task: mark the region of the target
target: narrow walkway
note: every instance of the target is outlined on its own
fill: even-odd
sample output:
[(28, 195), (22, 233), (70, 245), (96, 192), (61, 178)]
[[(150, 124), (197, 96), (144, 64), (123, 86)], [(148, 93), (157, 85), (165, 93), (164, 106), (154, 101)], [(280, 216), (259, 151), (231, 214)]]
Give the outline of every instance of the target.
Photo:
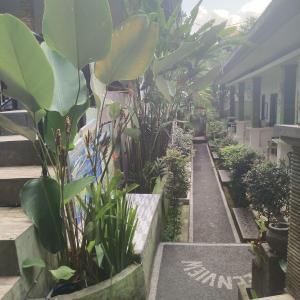
[(191, 228), (190, 232), (192, 236), (191, 243), (161, 243), (156, 254), (149, 300), (238, 300), (237, 283), (251, 284), (251, 267), (252, 255), (249, 251), (250, 246), (246, 244), (240, 244), (223, 194), (206, 143), (194, 145), (192, 196), (191, 207)]
[(216, 177), (214, 168), (209, 154), (207, 144), (203, 143), (204, 144), (194, 144), (193, 173), (193, 204), (192, 208), (193, 228), (193, 242), (210, 243), (232, 243), (236, 242), (230, 222), (226, 211), (225, 206)]
[(159, 271), (154, 270), (153, 274), (152, 283), (155, 287), (154, 292), (150, 294), (149, 300), (237, 300), (238, 296), (237, 283), (251, 284), (251, 263), (252, 255), (249, 251), (249, 246), (245, 244), (194, 244), (172, 243), (165, 243), (160, 245), (157, 254), (156, 260), (159, 261), (155, 266)]

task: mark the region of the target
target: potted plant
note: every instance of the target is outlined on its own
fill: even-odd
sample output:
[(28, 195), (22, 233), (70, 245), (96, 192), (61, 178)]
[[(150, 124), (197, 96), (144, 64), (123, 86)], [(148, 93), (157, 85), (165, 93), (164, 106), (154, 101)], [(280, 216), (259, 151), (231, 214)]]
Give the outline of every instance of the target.
[(288, 217), (289, 185), (290, 181), (288, 171), (285, 166), (277, 166), (271, 162), (263, 162), (254, 166), (246, 175), (243, 182), (246, 184), (247, 196), (252, 208), (268, 219), (266, 221), (268, 229), (266, 238), (271, 248), (280, 255), (285, 255), (287, 250), (288, 226), (284, 219)]

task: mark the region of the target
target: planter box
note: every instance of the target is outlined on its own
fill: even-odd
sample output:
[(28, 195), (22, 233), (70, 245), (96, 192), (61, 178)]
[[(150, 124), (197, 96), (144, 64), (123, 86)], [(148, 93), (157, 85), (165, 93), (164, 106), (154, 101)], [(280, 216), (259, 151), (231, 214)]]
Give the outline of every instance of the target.
[(272, 252), (268, 244), (263, 242), (262, 246), (264, 251), (262, 261), (259, 266), (254, 258), (252, 264), (252, 286), (257, 293), (258, 297), (265, 297), (282, 294), (284, 292), (285, 284), (285, 275), (282, 270), (280, 266), (279, 262), (281, 258)]
[(248, 291), (251, 287), (245, 284), (238, 284), (238, 300), (250, 300), (251, 298), (249, 296)]
[(135, 194), (129, 194), (128, 199), (132, 205), (137, 207), (138, 227), (134, 239), (135, 247), (135, 251), (141, 258), (141, 265), (131, 265), (113, 278), (69, 295), (63, 295), (54, 297), (51, 299), (60, 300), (127, 300), (142, 300), (146, 299), (150, 288), (150, 284), (153, 262), (157, 247), (160, 241), (162, 226), (163, 212), (163, 200), (161, 195)]
[(142, 300), (146, 299), (144, 274), (143, 270), (142, 265), (131, 265), (120, 273), (113, 277), (111, 281), (110, 279), (95, 285), (74, 293), (67, 295), (57, 296), (51, 299), (58, 300), (110, 300), (114, 299), (123, 300)]

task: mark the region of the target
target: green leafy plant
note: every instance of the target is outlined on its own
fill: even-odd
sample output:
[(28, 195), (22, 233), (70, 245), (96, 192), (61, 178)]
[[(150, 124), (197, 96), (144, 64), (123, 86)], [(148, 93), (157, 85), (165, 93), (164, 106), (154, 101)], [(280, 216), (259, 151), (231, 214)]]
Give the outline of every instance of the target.
[(187, 169), (188, 158), (182, 156), (178, 150), (174, 149), (169, 149), (166, 156), (163, 159), (166, 165), (167, 172), (165, 185), (164, 190), (164, 196), (167, 203), (169, 203), (169, 208), (165, 230), (165, 240), (169, 241), (173, 241), (177, 239), (181, 231), (181, 211), (180, 204), (177, 198), (186, 198), (187, 194), (190, 184), (189, 173)]
[(225, 125), (223, 121), (217, 120), (214, 118), (208, 118), (207, 127), (207, 138), (210, 140), (214, 141), (217, 139), (224, 138), (226, 135), (226, 130)]
[(251, 242), (251, 249), (249, 250), (255, 257), (255, 261), (257, 265), (257, 266), (261, 266), (264, 261), (265, 263), (265, 252), (262, 246), (262, 244), (265, 240), (265, 234), (267, 231), (267, 225), (266, 227), (267, 222), (267, 218), (260, 214), (258, 214), (255, 221), (258, 227), (259, 231), (259, 235), (257, 239), (257, 240)]
[[(132, 207), (129, 200), (125, 198), (129, 192), (137, 188), (136, 184), (123, 188), (119, 186), (123, 178), (123, 174), (119, 172), (107, 183), (105, 189), (100, 185), (91, 191), (92, 211), (90, 208), (91, 219), (86, 225), (88, 232), (87, 237), (91, 236), (92, 240), (88, 241), (87, 245), (93, 242), (95, 251), (99, 251), (96, 246), (99, 245), (103, 254), (103, 265), (101, 261), (99, 267), (102, 266), (106, 275), (111, 276), (121, 271), (134, 262), (139, 261), (134, 252), (134, 248), (133, 239), (137, 224), (136, 208)], [(107, 212), (104, 214), (102, 210), (103, 207), (107, 207)]]
[(190, 157), (192, 153), (192, 139), (193, 137), (191, 133), (189, 132), (185, 132), (184, 129), (183, 129), (179, 127), (175, 127), (175, 128), (172, 134), (172, 147), (173, 147), (179, 151), (183, 156)]
[(219, 154), (220, 149), (224, 148), (228, 146), (237, 145), (238, 143), (238, 142), (234, 140), (230, 137), (226, 135), (225, 137), (216, 139), (214, 140), (214, 144), (216, 148), (216, 150)]
[(225, 147), (220, 149), (219, 154), (221, 160), (224, 167), (229, 169), (232, 173), (232, 195), (236, 205), (244, 207), (247, 207), (249, 204), (246, 197), (246, 186), (243, 180), (244, 177), (247, 173), (258, 161), (262, 159), (260, 155), (254, 151), (247, 148), (247, 147), (238, 144)]
[[(26, 26), (14, 16), (0, 15), (1, 32), (0, 69), (0, 78), (7, 86), (3, 93), (23, 103), (34, 123), (34, 129), (21, 127), (4, 117), (0, 116), (0, 126), (29, 138), (35, 144), (38, 139), (42, 168), (42, 177), (26, 183), (21, 192), (22, 207), (33, 222), (43, 246), (52, 253), (58, 253), (60, 268), (52, 272), (58, 280), (73, 279), (89, 285), (97, 282), (120, 271), (135, 260), (132, 241), (137, 222), (136, 211), (126, 199), (126, 195), (136, 186), (121, 188), (123, 181), (122, 177), (109, 174), (112, 160), (121, 142), (121, 137), (125, 132), (129, 136), (139, 136), (134, 128), (127, 128), (133, 114), (117, 103), (106, 104), (107, 89), (105, 85), (114, 80), (136, 80), (147, 68), (154, 56), (158, 33), (158, 26), (145, 14), (133, 16), (113, 32), (111, 15), (108, 0), (93, 0), (83, 3), (73, 0), (62, 3), (58, 1), (46, 0), (43, 24), (43, 35), (46, 41), (40, 46), (34, 36)], [(94, 67), (96, 64), (96, 74), (104, 86), (104, 95), (97, 94), (98, 90), (94, 90), (97, 101), (97, 124), (95, 132), (89, 132), (85, 139), (87, 151), (87, 159), (90, 160), (94, 176), (69, 182), (67, 161), (69, 152), (73, 147), (78, 122), (89, 106), (88, 86), (81, 69), (91, 63), (92, 77), (95, 77)], [(111, 118), (112, 137), (103, 136), (102, 115), (106, 107)], [(104, 164), (101, 176), (98, 179), (96, 171), (101, 158)], [(36, 261), (27, 264), (36, 265), (41, 263)], [(88, 191), (90, 199), (83, 197)], [(91, 155), (91, 148), (97, 154)]]
[(45, 0), (45, 11), (43, 21), (43, 35), (49, 47), (58, 52), (64, 57), (68, 59), (79, 71), (86, 65), (106, 57), (111, 47), (112, 31), (112, 19), (108, 2), (107, 0), (91, 0), (87, 3), (81, 1), (71, 0), (62, 2), (59, 0)]
[(256, 165), (248, 172), (244, 178), (244, 183), (246, 186), (248, 199), (252, 207), (267, 218), (268, 222), (274, 221), (283, 216), (288, 214), (288, 206), (290, 186), (290, 178), (287, 169), (283, 166), (278, 166), (271, 162), (263, 162)]
[[(148, 1), (142, 1), (140, 9), (148, 14), (159, 23), (159, 39), (155, 53), (155, 58), (143, 77), (136, 81), (134, 87), (137, 91), (137, 96), (133, 100), (133, 109), (136, 120), (131, 126), (140, 130), (139, 138), (133, 144), (131, 149), (126, 151), (130, 154), (130, 181), (134, 181), (139, 183), (144, 192), (152, 192), (152, 186), (147, 184), (149, 180), (144, 175), (150, 165), (158, 159), (164, 156), (171, 139), (172, 129), (172, 124), (178, 117), (180, 112), (184, 120), (189, 120), (194, 100), (198, 96), (200, 91), (206, 88), (211, 80), (207, 80), (207, 75), (215, 65), (215, 61), (208, 62), (213, 57), (221, 39), (225, 37), (224, 31), (225, 24), (214, 25), (214, 21), (208, 23), (195, 32), (193, 30), (194, 24), (201, 1), (197, 3), (189, 16), (183, 17), (180, 1), (171, 13), (165, 8), (163, 1), (155, 1), (155, 5), (144, 4)], [(128, 14), (134, 11), (128, 1)]]

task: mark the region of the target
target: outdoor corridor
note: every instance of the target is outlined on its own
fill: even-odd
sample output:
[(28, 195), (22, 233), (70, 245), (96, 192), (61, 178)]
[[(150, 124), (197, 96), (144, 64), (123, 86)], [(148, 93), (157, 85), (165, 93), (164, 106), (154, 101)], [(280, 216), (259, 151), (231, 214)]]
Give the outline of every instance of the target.
[(237, 283), (251, 283), (251, 262), (252, 256), (249, 250), (249, 245), (241, 244), (236, 230), (220, 184), (206, 143), (200, 144), (194, 144), (192, 187), (192, 197), (190, 205), (190, 243), (162, 243), (158, 249), (156, 256), (151, 285), (150, 300), (182, 300), (186, 299), (193, 300), (234, 300), (238, 299)]

